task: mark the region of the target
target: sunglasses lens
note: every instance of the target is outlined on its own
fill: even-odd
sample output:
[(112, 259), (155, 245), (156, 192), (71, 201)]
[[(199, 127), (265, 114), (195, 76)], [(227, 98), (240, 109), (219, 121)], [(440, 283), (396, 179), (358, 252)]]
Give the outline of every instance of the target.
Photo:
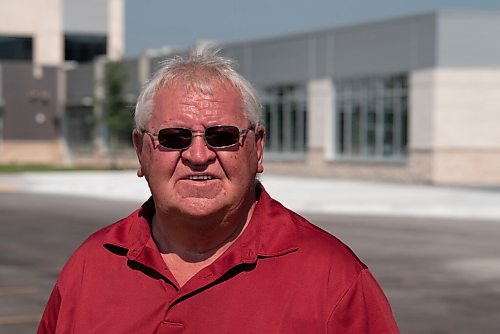
[(166, 128), (160, 130), (158, 134), (158, 140), (160, 145), (164, 147), (169, 149), (173, 149), (177, 150), (184, 149), (190, 146), (192, 138), (192, 134), (189, 129), (179, 128)]
[(240, 132), (238, 128), (234, 126), (213, 126), (215, 127), (210, 127), (205, 130), (205, 138), (208, 145), (215, 148), (228, 147), (237, 144), (239, 140), (240, 136)]
[[(204, 131), (206, 144), (214, 148), (221, 148), (233, 146), (239, 142), (240, 134), (239, 128), (234, 126), (212, 126), (214, 127), (209, 127)], [(193, 134), (191, 130), (184, 128), (165, 128), (158, 131), (158, 138), (159, 144), (163, 147), (168, 149), (179, 150), (187, 149), (191, 144)]]

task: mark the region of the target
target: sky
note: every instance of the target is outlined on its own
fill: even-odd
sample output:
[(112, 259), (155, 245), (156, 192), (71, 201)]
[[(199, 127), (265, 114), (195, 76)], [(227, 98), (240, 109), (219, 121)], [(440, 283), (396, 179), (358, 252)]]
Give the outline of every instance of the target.
[(159, 0), (125, 0), (125, 30), (126, 56), (135, 56), (148, 49), (158, 49), (166, 46), (182, 49), (191, 47), (196, 41), (205, 40), (221, 43), (239, 42), (286, 35), (380, 20), (439, 10), (461, 10), (500, 11), (500, 0), (494, 0), (245, 0), (181, 0), (177, 1)]

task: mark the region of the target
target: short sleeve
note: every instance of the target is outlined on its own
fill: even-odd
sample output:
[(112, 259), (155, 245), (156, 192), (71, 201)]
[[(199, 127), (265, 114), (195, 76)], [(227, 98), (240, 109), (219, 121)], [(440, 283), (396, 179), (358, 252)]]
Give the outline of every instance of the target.
[(360, 272), (356, 281), (351, 285), (342, 298), (335, 307), (330, 316), (328, 322), (327, 327), (327, 333), (349, 333), (379, 334), (386, 333), (393, 334), (400, 333), (393, 316), (391, 308), (387, 299), (379, 285), (371, 273), (368, 269), (364, 269)]
[(38, 328), (37, 334), (52, 334), (56, 332), (56, 328), (59, 312), (61, 301), (61, 297), (57, 283), (53, 289), (45, 308), (43, 315)]

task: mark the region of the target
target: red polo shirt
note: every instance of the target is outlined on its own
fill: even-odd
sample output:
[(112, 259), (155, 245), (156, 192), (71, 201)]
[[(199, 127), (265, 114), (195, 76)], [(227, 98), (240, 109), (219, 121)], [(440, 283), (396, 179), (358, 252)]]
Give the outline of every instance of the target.
[(365, 265), (341, 242), (275, 201), (261, 188), (261, 195), (250, 222), (243, 233), (224, 254), (197, 274), (180, 288), (164, 262), (151, 236), (149, 223), (154, 212), (154, 203), (152, 199), (126, 218), (93, 234), (77, 249), (63, 269), (51, 295), (37, 333), (365, 333), (399, 333), (389, 305), (381, 289)]

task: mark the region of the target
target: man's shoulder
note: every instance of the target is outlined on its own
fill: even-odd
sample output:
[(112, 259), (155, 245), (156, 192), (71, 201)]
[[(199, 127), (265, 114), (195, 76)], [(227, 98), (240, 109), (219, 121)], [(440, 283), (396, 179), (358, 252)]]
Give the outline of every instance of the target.
[(321, 289), (331, 287), (344, 291), (357, 281), (362, 273), (367, 267), (346, 244), (330, 233), (315, 225), (299, 214), (285, 207), (278, 202), (271, 199), (268, 206), (273, 209), (268, 211), (267, 220), (267, 225), (274, 225), (275, 229), (267, 228), (275, 233), (274, 239), (271, 239), (272, 243), (277, 238), (286, 233), (287, 238), (293, 238), (294, 250), (281, 259), (287, 269), (289, 264), (295, 273), (307, 273), (301, 276), (302, 281), (307, 281)]
[(362, 269), (366, 268), (365, 264), (361, 261), (349, 247), (336, 237), (327, 231), (315, 225), (299, 214), (287, 208), (271, 197), (267, 197), (267, 219), (272, 220), (267, 223), (279, 226), (280, 231), (285, 230), (289, 231), (288, 237), (293, 238), (297, 248), (297, 255), (315, 265), (326, 267), (333, 266), (337, 268), (341, 267), (350, 271), (354, 274), (359, 273)]
[(297, 232), (297, 237), (299, 248), (304, 252), (306, 252), (318, 258), (318, 260), (324, 259), (323, 260), (337, 263), (350, 264), (359, 269), (366, 267), (351, 249), (351, 248), (329, 232), (319, 227), (297, 213), (290, 211), (290, 216)]
[[(72, 271), (76, 268), (83, 268), (85, 264), (95, 258), (99, 258), (110, 252), (105, 248), (110, 239), (119, 244), (116, 246), (123, 246), (125, 249), (127, 239), (132, 225), (136, 220), (138, 209), (128, 216), (117, 221), (94, 232), (84, 241), (77, 248), (70, 257), (65, 265), (61, 274), (63, 275), (67, 272)], [(119, 242), (123, 241), (121, 245)]]
[(137, 210), (130, 214), (130, 215), (119, 220), (96, 231), (91, 234), (78, 248), (75, 252), (85, 252), (96, 248), (96, 247), (100, 248), (108, 242), (112, 237), (112, 240), (116, 239), (116, 236), (121, 236), (124, 242), (125, 241), (130, 230), (131, 226), (134, 222), (137, 215)]

